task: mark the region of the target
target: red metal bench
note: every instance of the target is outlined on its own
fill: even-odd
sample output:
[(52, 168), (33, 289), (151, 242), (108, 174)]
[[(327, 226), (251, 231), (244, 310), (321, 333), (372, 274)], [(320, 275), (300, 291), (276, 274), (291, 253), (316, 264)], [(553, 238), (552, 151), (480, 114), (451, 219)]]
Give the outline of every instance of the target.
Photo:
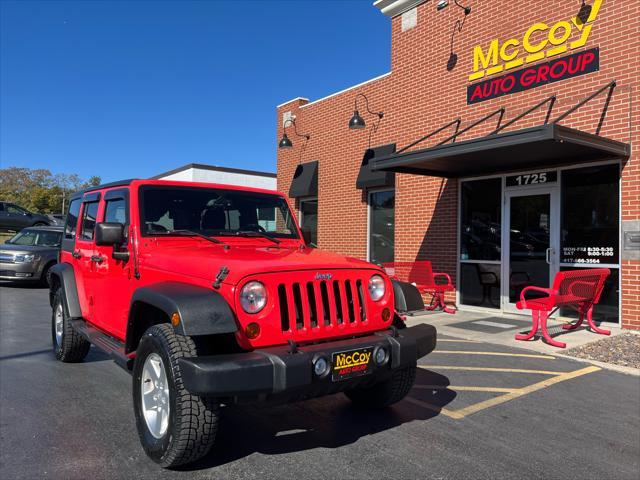
[[(382, 263), (388, 275), (401, 281), (410, 283), (415, 285), (421, 293), (431, 295), (431, 302), (425, 309), (431, 311), (438, 308), (447, 313), (453, 314), (456, 311), (447, 306), (444, 301), (445, 292), (453, 291), (454, 287), (448, 274), (439, 272), (433, 272), (431, 262), (429, 261), (417, 261), (413, 262), (394, 262)], [(445, 281), (440, 283), (435, 282), (438, 277)]]
[[(572, 308), (578, 312), (579, 317), (576, 323), (564, 325), (562, 329), (569, 330), (577, 328), (582, 324), (586, 315), (589, 326), (595, 333), (609, 335), (611, 331), (598, 328), (593, 321), (592, 315), (594, 305), (598, 303), (603, 289), (604, 283), (610, 272), (606, 267), (597, 269), (580, 269), (560, 272), (555, 275), (553, 285), (550, 289), (532, 286), (525, 287), (521, 292), (520, 299), (515, 305), (519, 310), (529, 309), (532, 313), (532, 329), (528, 334), (516, 334), (516, 340), (530, 340), (537, 332), (538, 328), (541, 328), (544, 339), (551, 345), (561, 348), (567, 347), (565, 343), (557, 341), (551, 338), (547, 329), (547, 318), (561, 307)], [(547, 294), (543, 297), (526, 299), (525, 295), (529, 290)]]

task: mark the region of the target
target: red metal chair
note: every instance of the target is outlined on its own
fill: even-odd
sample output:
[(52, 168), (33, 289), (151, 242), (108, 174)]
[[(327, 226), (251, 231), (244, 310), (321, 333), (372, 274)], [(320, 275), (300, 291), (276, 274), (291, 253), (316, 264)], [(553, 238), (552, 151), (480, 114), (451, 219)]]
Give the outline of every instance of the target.
[[(611, 331), (598, 328), (593, 321), (592, 315), (594, 305), (598, 303), (604, 287), (604, 283), (610, 272), (606, 267), (597, 269), (580, 269), (560, 272), (555, 276), (553, 285), (550, 289), (532, 286), (526, 287), (521, 291), (520, 300), (515, 304), (519, 310), (530, 309), (532, 313), (532, 330), (526, 334), (517, 334), (515, 338), (519, 340), (530, 340), (537, 332), (538, 328), (541, 328), (544, 339), (551, 345), (561, 348), (567, 347), (565, 343), (557, 341), (551, 338), (547, 329), (547, 318), (561, 307), (572, 308), (578, 312), (579, 317), (576, 323), (564, 325), (562, 329), (569, 330), (576, 329), (583, 323), (585, 316), (591, 329), (598, 334), (609, 335)], [(547, 296), (538, 298), (526, 299), (525, 294), (529, 291), (535, 291), (547, 294)]]
[[(415, 285), (421, 293), (431, 295), (431, 300), (429, 305), (425, 309), (431, 311), (438, 308), (447, 313), (453, 314), (456, 311), (445, 304), (445, 292), (453, 291), (455, 288), (448, 273), (432, 272), (432, 266), (430, 261), (416, 261), (414, 262), (394, 262), (384, 263), (383, 266), (389, 276), (396, 278), (401, 281), (407, 282)], [(437, 283), (436, 278), (445, 279), (441, 283)]]

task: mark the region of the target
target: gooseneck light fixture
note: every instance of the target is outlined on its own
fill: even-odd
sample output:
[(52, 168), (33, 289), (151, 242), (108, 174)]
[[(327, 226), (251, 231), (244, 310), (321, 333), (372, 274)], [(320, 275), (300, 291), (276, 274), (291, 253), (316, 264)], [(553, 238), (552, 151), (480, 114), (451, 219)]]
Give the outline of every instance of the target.
[(357, 103), (359, 97), (363, 97), (365, 102), (365, 108), (368, 114), (377, 116), (377, 120), (370, 130), (369, 137), (369, 148), (370, 146), (372, 133), (376, 132), (381, 121), (384, 116), (384, 112), (374, 112), (370, 110), (367, 96), (361, 93), (356, 95), (354, 102), (354, 111), (353, 115), (349, 121), (349, 126), (348, 124), (350, 130), (361, 130), (366, 128), (366, 123), (364, 119), (360, 116)]
[(582, 3), (579, 11), (576, 17), (579, 21), (583, 24), (587, 22), (590, 16), (592, 10), (592, 6), (586, 3), (585, 0), (582, 0)]
[(456, 33), (462, 31), (465, 22), (467, 17), (471, 12), (471, 7), (461, 5), (458, 0), (454, 0), (455, 5), (462, 9), (464, 12), (464, 16), (462, 21), (458, 19), (454, 25), (454, 28), (451, 35), (450, 48), (450, 56), (447, 62), (447, 70), (452, 71), (455, 67), (457, 63), (458, 56), (454, 51), (454, 38)]
[(307, 142), (310, 138), (310, 135), (306, 134), (301, 134), (297, 132), (297, 127), (294, 119), (287, 119), (283, 126), (283, 135), (278, 145), (278, 148), (283, 149), (289, 149), (293, 147), (293, 143), (289, 138), (286, 133), (286, 129), (289, 124), (293, 125), (294, 129), (294, 133), (299, 137), (305, 138)]

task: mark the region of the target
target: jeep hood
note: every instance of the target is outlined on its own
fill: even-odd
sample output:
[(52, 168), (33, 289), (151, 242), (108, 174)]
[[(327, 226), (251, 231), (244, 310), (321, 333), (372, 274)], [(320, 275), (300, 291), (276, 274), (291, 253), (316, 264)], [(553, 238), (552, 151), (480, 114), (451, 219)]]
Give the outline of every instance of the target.
[(174, 272), (182, 275), (198, 277), (213, 281), (222, 266), (226, 266), (230, 271), (224, 283), (236, 284), (247, 276), (266, 273), (306, 270), (328, 271), (334, 269), (361, 269), (365, 268), (380, 270), (376, 266), (368, 262), (315, 249), (307, 248), (303, 249), (282, 247), (281, 248), (248, 246), (232, 246), (228, 251), (217, 245), (207, 246), (191, 246), (162, 247), (150, 253), (144, 261), (146, 266), (161, 270)]

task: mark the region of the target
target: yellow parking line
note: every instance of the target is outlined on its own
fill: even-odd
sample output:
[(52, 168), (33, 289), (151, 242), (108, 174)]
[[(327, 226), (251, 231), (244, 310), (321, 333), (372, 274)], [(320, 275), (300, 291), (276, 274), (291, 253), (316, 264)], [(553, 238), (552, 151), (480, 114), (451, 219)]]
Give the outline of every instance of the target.
[(443, 415), (456, 419), (460, 419), (464, 417), (464, 415), (459, 415), (457, 412), (450, 410), (434, 405), (422, 401), (411, 397), (405, 397), (405, 400), (416, 405), (430, 410)]
[(570, 372), (566, 372), (556, 376), (528, 386), (518, 389), (513, 392), (483, 401), (455, 411), (456, 414), (463, 417), (480, 411), (509, 401), (514, 399), (564, 381), (584, 375), (601, 370), (599, 367), (592, 366)]
[(432, 353), (453, 354), (478, 355), (500, 356), (519, 357), (531, 358), (544, 359), (548, 359), (553, 360), (556, 358), (550, 355), (532, 354), (509, 353), (503, 352), (496, 352), (474, 351), (463, 351), (441, 350), (436, 350)]
[(446, 386), (442, 385), (413, 385), (415, 386), (412, 388), (423, 389), (443, 390), (446, 389), (464, 391), (490, 392), (501, 393), (511, 393), (516, 391), (519, 389), (510, 388), (490, 387), (468, 386), (458, 386), (450, 385)]
[(454, 339), (437, 339), (437, 341), (438, 343), (443, 342), (449, 342), (468, 343), (483, 343), (481, 342), (472, 340)]
[(564, 372), (539, 370), (519, 369), (500, 368), (484, 367), (478, 367), (435, 365), (418, 365), (419, 368), (430, 370), (454, 370), (477, 371), (495, 372), (518, 373), (538, 374), (545, 375), (561, 375), (567, 372)]

